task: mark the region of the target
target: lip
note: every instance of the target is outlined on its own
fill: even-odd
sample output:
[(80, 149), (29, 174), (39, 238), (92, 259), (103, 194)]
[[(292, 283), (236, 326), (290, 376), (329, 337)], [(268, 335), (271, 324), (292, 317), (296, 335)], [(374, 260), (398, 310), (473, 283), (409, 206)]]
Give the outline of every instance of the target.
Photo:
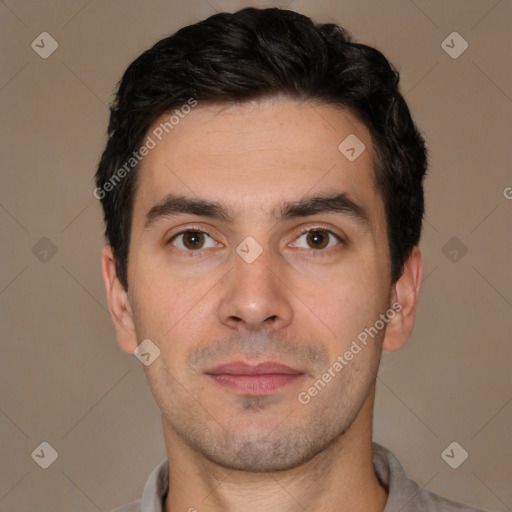
[(269, 394), (291, 383), (304, 375), (301, 371), (280, 363), (272, 361), (266, 361), (255, 365), (251, 365), (241, 361), (232, 361), (215, 367), (205, 372), (209, 377), (213, 379), (219, 384), (239, 394), (250, 395), (260, 395)]
[(232, 361), (227, 363), (219, 365), (205, 372), (205, 373), (214, 375), (217, 374), (245, 375), (283, 374), (302, 374), (303, 372), (280, 363), (272, 361), (266, 361), (253, 365), (240, 361)]

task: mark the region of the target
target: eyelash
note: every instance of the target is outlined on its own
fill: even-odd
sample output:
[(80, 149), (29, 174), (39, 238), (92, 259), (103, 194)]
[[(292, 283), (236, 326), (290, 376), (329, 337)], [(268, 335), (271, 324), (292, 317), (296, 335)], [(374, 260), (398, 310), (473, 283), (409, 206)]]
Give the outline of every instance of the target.
[[(300, 231), (294, 241), (296, 240), (306, 233), (318, 231), (331, 235), (339, 241), (341, 245), (346, 243), (344, 239), (340, 235), (325, 227), (321, 226), (316, 226), (314, 227), (307, 227)], [(211, 235), (202, 229), (192, 227), (174, 234), (166, 243), (166, 245), (170, 245), (178, 236), (190, 233), (201, 233), (206, 235), (213, 239), (214, 239)], [(304, 249), (315, 257), (329, 256), (331, 252), (336, 247), (332, 247), (328, 249)], [(189, 257), (200, 257), (201, 256), (202, 249), (193, 250), (177, 249), (181, 251), (187, 252)]]

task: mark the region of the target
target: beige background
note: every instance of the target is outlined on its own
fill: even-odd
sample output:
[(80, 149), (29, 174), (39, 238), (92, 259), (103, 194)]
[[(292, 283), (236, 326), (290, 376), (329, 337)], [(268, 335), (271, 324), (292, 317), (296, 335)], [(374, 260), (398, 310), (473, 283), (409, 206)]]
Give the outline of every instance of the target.
[[(232, 10), (248, 3), (222, 0), (158, 1), (38, 1), (6, 0), (0, 3), (1, 65), (0, 71), (1, 151), (0, 223), (2, 232), (0, 276), (1, 337), (0, 406), (0, 508), (1, 512), (59, 511), (87, 512), (106, 511), (140, 496), (148, 474), (165, 455), (158, 410), (147, 387), (140, 362), (116, 348), (99, 269), (103, 229), (99, 204), (93, 196), (93, 175), (103, 146), (113, 88), (130, 62), (158, 39), (219, 10)], [(287, 6), (323, 21), (335, 20), (348, 28), (358, 41), (377, 46), (400, 68), (404, 94), (430, 147), (431, 169), (426, 185), (427, 219), (421, 244), (425, 262), (425, 275), (416, 326), (408, 345), (401, 352), (386, 354), (379, 374), (374, 439), (395, 451), (412, 478), (427, 489), (494, 511), (512, 510), (512, 380), (511, 375), (512, 291), (510, 219), (512, 214), (510, 156), (512, 99), (511, 44), (512, 1), (508, 0), (396, 1), (348, 0), (274, 3)], [(468, 451), (470, 457), (457, 469), (449, 468), (440, 454), (454, 440)], [(30, 454), (45, 440), (59, 453), (57, 459), (46, 471), (38, 466)], [(470, 44), (467, 50), (455, 60), (444, 51), (440, 43), (455, 30)], [(50, 33), (60, 47), (44, 60), (30, 46), (42, 31)], [(57, 251), (44, 254), (48, 241), (38, 242), (43, 236), (52, 241)]]

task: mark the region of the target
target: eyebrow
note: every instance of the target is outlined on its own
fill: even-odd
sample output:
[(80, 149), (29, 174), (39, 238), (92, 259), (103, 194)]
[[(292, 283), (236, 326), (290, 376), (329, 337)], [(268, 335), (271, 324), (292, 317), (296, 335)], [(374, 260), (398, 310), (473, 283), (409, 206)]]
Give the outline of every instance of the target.
[[(312, 216), (316, 214), (327, 213), (334, 213), (350, 217), (365, 227), (370, 226), (370, 218), (367, 209), (343, 192), (338, 193), (303, 197), (295, 201), (285, 201), (273, 214), (273, 218), (278, 222), (292, 218)], [(147, 230), (160, 219), (186, 214), (195, 215), (215, 219), (229, 223), (233, 223), (236, 216), (235, 212), (229, 208), (217, 202), (205, 199), (188, 197), (180, 195), (169, 194), (160, 202), (152, 207), (145, 216), (144, 230)]]

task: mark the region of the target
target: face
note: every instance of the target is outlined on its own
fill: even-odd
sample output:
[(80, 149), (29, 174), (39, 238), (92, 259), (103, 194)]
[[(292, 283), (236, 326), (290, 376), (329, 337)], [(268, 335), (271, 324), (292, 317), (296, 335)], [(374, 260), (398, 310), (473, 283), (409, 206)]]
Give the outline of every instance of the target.
[[(372, 391), (385, 333), (394, 321), (382, 322), (393, 300), (384, 205), (375, 184), (373, 172), (376, 156), (368, 129), (347, 110), (281, 98), (229, 106), (197, 106), (159, 142), (143, 160), (134, 205), (128, 271), (129, 294), (127, 308), (134, 335), (118, 334), (121, 346), (129, 353), (146, 338), (159, 348), (160, 356), (144, 369), (153, 394), (161, 410), (166, 432), (210, 460), (227, 468), (255, 471), (270, 471), (295, 467), (318, 454), (349, 428)], [(350, 160), (337, 148), (348, 135), (355, 135), (366, 147), (358, 158)], [(379, 331), (355, 349), (353, 342), (370, 328)]]

